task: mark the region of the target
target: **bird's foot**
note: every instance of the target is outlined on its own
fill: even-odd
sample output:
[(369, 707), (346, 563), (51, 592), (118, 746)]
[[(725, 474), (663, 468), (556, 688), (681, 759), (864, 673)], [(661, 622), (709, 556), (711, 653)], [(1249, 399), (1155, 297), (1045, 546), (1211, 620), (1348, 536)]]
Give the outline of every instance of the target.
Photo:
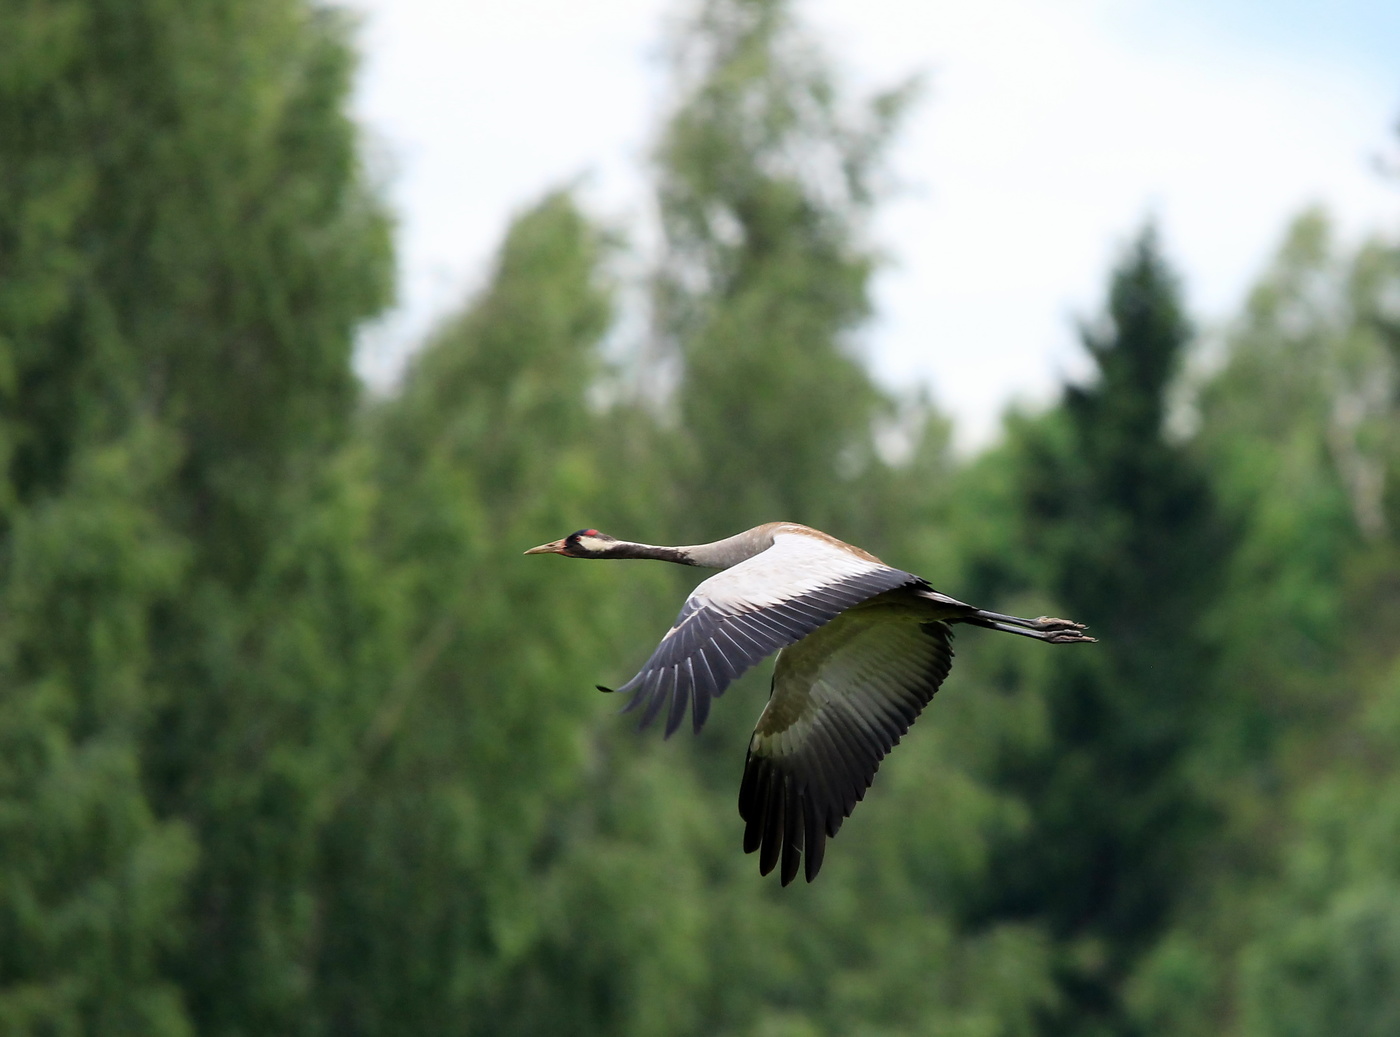
[(1062, 629), (1048, 630), (1043, 636), (1047, 642), (1055, 644), (1078, 643), (1095, 643), (1097, 638), (1084, 634), (1078, 629)]

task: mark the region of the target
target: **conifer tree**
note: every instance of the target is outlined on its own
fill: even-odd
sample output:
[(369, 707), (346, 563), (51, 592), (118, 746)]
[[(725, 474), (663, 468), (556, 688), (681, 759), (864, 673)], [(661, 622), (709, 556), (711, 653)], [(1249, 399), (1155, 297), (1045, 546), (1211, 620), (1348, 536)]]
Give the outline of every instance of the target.
[(1024, 799), (1030, 821), (995, 847), (982, 896), (973, 900), (972, 919), (1017, 918), (1043, 925), (1062, 949), (1058, 970), (1063, 1006), (1042, 1019), (1044, 1033), (1130, 1033), (1133, 1027), (1122, 1003), (1123, 983), (1169, 921), (1184, 892), (1191, 858), (1212, 821), (1208, 802), (1190, 779), (1188, 765), (1204, 737), (1210, 681), (1210, 642), (1205, 623), (1218, 590), (1226, 543), (1225, 527), (1192, 449), (1167, 435), (1167, 400), (1189, 336), (1175, 280), (1160, 256), (1155, 233), (1148, 227), (1112, 276), (1106, 319), (1083, 330), (1083, 341), (1098, 370), (1091, 384), (1068, 387), (1060, 410), (1016, 427), (1017, 474), (1027, 554), (1056, 607), (1087, 621), (1101, 642), (1092, 652), (1060, 653), (1048, 660), (1042, 685), (1048, 731), (1042, 744), (1010, 746), (994, 769), (994, 783)]

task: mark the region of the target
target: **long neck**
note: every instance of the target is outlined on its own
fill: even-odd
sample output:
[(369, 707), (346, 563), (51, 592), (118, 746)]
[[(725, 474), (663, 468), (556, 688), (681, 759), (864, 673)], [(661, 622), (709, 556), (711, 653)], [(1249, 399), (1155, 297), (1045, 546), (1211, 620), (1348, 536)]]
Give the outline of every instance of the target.
[(593, 557), (616, 559), (654, 559), (689, 565), (700, 564), (692, 560), (687, 553), (688, 548), (650, 545), (624, 541), (618, 541)]
[(779, 524), (770, 524), (751, 529), (731, 537), (708, 544), (677, 547), (657, 546), (625, 542), (619, 542), (608, 551), (607, 557), (657, 559), (701, 567), (725, 569), (772, 547), (774, 532), (772, 526)]

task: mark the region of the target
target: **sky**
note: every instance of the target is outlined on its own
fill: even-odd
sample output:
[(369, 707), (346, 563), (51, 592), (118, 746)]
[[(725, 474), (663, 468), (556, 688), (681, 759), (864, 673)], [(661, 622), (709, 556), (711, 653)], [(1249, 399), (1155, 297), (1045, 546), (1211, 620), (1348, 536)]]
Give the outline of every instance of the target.
[[(890, 262), (875, 283), (877, 315), (860, 341), (880, 382), (900, 392), (925, 384), (955, 423), (957, 446), (969, 452), (993, 440), (1007, 404), (1048, 402), (1062, 382), (1088, 372), (1075, 322), (1100, 312), (1108, 270), (1147, 218), (1157, 221), (1169, 259), (1181, 274), (1189, 308), (1207, 335), (1237, 309), (1294, 215), (1314, 202), (1328, 206), (1346, 235), (1400, 230), (1400, 183), (1377, 174), (1377, 158), (1399, 153), (1393, 129), (1400, 115), (1400, 4), (1366, 0), (982, 0), (806, 0), (796, 7), (857, 96), (920, 74), (927, 85), (890, 154), (899, 193), (882, 205), (871, 232)], [(353, 108), (369, 135), (373, 173), (383, 180), (399, 220), (399, 306), (362, 341), (358, 369), (373, 385), (388, 385), (428, 330), (481, 286), (510, 218), (552, 188), (575, 183), (588, 209), (645, 242), (649, 217), (647, 153), (670, 100), (662, 50), (666, 26), (690, 8), (684, 0), (517, 0), (500, 4), (463, 4), (458, 0), (345, 0), (360, 12), (363, 61)]]

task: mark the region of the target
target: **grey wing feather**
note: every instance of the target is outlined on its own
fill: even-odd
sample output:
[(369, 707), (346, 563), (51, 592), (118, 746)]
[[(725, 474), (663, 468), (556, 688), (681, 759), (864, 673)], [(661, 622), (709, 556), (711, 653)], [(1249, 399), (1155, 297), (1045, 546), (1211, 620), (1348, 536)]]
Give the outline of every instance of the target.
[(673, 627), (638, 674), (616, 691), (635, 693), (622, 712), (642, 710), (641, 729), (651, 725), (665, 708), (667, 738), (679, 728), (690, 702), (694, 732), (698, 733), (708, 715), (711, 699), (720, 696), (732, 681), (774, 651), (802, 639), (848, 609), (893, 588), (923, 584), (918, 577), (900, 570), (879, 566), (780, 602), (756, 608), (727, 610), (694, 595), (685, 602)]

